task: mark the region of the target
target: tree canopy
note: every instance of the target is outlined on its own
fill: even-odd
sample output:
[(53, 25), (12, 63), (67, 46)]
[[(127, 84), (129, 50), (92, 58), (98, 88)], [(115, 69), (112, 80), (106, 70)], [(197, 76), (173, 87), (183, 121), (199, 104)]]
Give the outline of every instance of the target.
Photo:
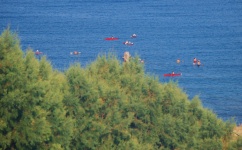
[(210, 110), (203, 107), (200, 100), (197, 96), (190, 100), (184, 91), (175, 82), (164, 83), (160, 83), (158, 77), (149, 75), (145, 73), (144, 64), (140, 62), (138, 57), (130, 58), (128, 62), (121, 62), (112, 54), (98, 56), (96, 60), (84, 68), (79, 64), (71, 65), (64, 73), (54, 69), (45, 57), (38, 60), (31, 49), (27, 49), (25, 54), (21, 49), (18, 37), (8, 28), (0, 35), (0, 149), (101, 149), (129, 149), (146, 150), (161, 149), (165, 150), (192, 149), (202, 150), (227, 149), (237, 149), (241, 148), (241, 137), (234, 141), (230, 140), (233, 133), (234, 122), (221, 120)]

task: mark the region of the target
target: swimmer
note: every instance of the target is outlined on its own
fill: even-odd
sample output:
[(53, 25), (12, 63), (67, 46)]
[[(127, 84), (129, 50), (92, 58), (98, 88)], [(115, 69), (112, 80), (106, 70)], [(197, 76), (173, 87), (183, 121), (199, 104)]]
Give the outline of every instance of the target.
[(195, 57), (193, 60), (193, 64), (195, 65), (197, 63), (197, 59)]
[(178, 59), (175, 61), (179, 64), (180, 63), (180, 59)]
[(199, 67), (201, 64), (200, 60), (197, 61), (197, 66)]

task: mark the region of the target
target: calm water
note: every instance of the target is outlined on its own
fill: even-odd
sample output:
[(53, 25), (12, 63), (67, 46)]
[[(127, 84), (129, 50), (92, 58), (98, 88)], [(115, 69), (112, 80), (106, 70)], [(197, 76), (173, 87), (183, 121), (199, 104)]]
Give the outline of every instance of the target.
[[(241, 54), (242, 50), (242, 0), (202, 0), (204, 1), (181, 0), (155, 0), (151, 1), (141, 0), (120, 0), (116, 1), (110, 0), (82, 0), (81, 2), (73, 0), (61, 0), (53, 2), (45, 0), (24, 0), (20, 1), (16, 0), (12, 0), (8, 1), (0, 0), (0, 29), (3, 31), (10, 24), (12, 31), (17, 31), (21, 40), (22, 49), (25, 50), (29, 47), (35, 50), (38, 49), (44, 53), (52, 63), (55, 68), (61, 70), (67, 69), (72, 62), (79, 61), (84, 66), (95, 60), (98, 55), (112, 51), (121, 59), (124, 52), (128, 51), (133, 55), (138, 54), (141, 58), (145, 60), (145, 68), (147, 73), (159, 76), (161, 82), (166, 82), (170, 80), (178, 81), (179, 86), (187, 93), (190, 99), (198, 94), (204, 106), (212, 110), (220, 117), (225, 120), (235, 116), (236, 123), (242, 123), (242, 58)], [(182, 72), (182, 76), (175, 78), (165, 78), (162, 74), (173, 72)], [(192, 61), (194, 57), (200, 59), (203, 65), (198, 67), (192, 65)], [(78, 57), (69, 56), (71, 51), (79, 50), (82, 54)], [(105, 41), (104, 38), (112, 36), (118, 37), (119, 41)], [(134, 41), (134, 45), (129, 47), (122, 44), (126, 40)], [(135, 39), (130, 39), (130, 34), (136, 33), (138, 37)], [(183, 61), (179, 64), (176, 64), (177, 57)]]

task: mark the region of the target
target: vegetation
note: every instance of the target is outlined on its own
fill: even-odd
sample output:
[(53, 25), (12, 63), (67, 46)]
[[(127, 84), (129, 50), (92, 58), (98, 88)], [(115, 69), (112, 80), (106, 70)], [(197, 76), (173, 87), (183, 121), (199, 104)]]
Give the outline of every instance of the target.
[(202, 107), (202, 105), (198, 97), (189, 100), (186, 94), (178, 87), (177, 83), (172, 82), (166, 83), (160, 83), (157, 77), (148, 75), (144, 73), (144, 66), (139, 61), (138, 57), (132, 59), (126, 63), (121, 63), (114, 55), (100, 56), (93, 62), (84, 68), (77, 64), (74, 65), (64, 72), (59, 72), (53, 69), (50, 63), (44, 57), (40, 60), (36, 59), (34, 54), (31, 49), (26, 50), (26, 54), (24, 54), (20, 47), (20, 43), (16, 34), (12, 33), (9, 28), (4, 31), (0, 37), (0, 149), (95, 149), (135, 149), (139, 150), (146, 149), (181, 150), (194, 149), (198, 150), (241, 149), (241, 138), (231, 141), (233, 127), (236, 125), (232, 122), (225, 122), (221, 120), (211, 111)]

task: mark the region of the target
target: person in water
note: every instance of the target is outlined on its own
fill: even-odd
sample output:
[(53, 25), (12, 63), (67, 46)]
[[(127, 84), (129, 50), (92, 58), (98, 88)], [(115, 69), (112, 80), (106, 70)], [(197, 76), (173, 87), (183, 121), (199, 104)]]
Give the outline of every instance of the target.
[(195, 57), (193, 60), (193, 64), (195, 65), (197, 63), (197, 59)]
[(173, 74), (175, 74), (174, 70), (172, 73)]
[(179, 64), (180, 63), (180, 59), (178, 59), (175, 61)]
[(199, 67), (201, 64), (200, 60), (197, 61), (197, 66)]

